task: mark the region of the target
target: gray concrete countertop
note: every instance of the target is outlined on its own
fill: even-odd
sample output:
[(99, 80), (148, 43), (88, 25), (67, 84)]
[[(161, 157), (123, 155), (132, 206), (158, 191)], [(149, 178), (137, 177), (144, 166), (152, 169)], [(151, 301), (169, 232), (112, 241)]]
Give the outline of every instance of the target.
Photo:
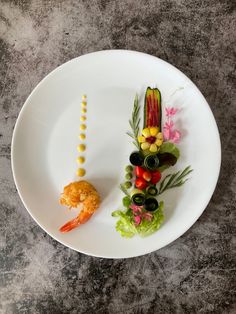
[[(165, 0), (126, 0), (115, 1), (109, 0), (0, 0), (0, 206), (0, 313), (123, 313), (236, 313), (236, 252), (235, 248), (236, 202), (236, 143), (235, 139), (236, 123), (235, 55), (236, 39), (236, 14), (234, 1), (226, 0)], [(222, 143), (222, 166), (219, 181), (214, 194), (205, 212), (189, 231), (169, 246), (146, 256), (125, 260), (109, 260), (91, 257), (72, 251), (50, 238), (30, 217), (20, 200), (12, 178), (10, 146), (13, 128), (19, 112), (28, 95), (40, 80), (57, 66), (77, 56), (93, 51), (117, 48), (142, 51), (159, 57), (173, 64), (190, 77), (200, 89), (209, 103), (218, 124)]]

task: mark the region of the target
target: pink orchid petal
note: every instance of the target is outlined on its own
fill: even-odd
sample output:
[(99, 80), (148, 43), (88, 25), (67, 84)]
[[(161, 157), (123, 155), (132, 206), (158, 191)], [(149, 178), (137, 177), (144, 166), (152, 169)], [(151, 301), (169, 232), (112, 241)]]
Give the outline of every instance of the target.
[(169, 140), (171, 135), (171, 131), (169, 129), (165, 128), (164, 128), (163, 132), (164, 138), (164, 140), (168, 141)]
[(173, 107), (168, 107), (166, 108), (165, 109), (165, 114), (168, 118), (169, 117), (173, 116), (177, 113), (178, 109)]
[(170, 120), (166, 122), (164, 126), (164, 129), (169, 129), (173, 128), (174, 124), (175, 123), (171, 120)]
[(174, 143), (179, 143), (181, 137), (181, 133), (177, 130), (174, 130), (171, 137), (171, 141)]
[(139, 225), (141, 222), (141, 216), (135, 216), (134, 219), (136, 225)]
[(134, 214), (138, 214), (142, 213), (143, 206), (138, 206), (134, 204), (131, 204), (130, 207), (132, 210)]
[(150, 213), (143, 213), (142, 217), (143, 215), (143, 219), (144, 218), (149, 221), (151, 221), (153, 217), (154, 216)]

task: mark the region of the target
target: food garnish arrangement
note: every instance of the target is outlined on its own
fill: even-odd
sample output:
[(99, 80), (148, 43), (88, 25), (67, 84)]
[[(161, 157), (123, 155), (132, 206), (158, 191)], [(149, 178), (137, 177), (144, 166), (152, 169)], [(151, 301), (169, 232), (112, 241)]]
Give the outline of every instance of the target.
[[(132, 116), (129, 122), (131, 129), (127, 134), (132, 138), (135, 149), (130, 155), (129, 159), (130, 163), (125, 169), (125, 182), (120, 184), (120, 188), (125, 195), (122, 200), (123, 208), (113, 212), (112, 216), (118, 218), (116, 225), (116, 229), (123, 237), (130, 238), (137, 234), (143, 237), (154, 233), (159, 229), (164, 220), (164, 202), (160, 200), (160, 195), (167, 190), (173, 188), (182, 186), (188, 179), (187, 177), (192, 171), (190, 165), (181, 171), (166, 175), (164, 175), (165, 170), (176, 164), (180, 156), (180, 152), (176, 144), (180, 141), (181, 135), (180, 131), (175, 128), (174, 118), (179, 109), (171, 107), (166, 107), (163, 128), (162, 125), (162, 115), (161, 92), (156, 88), (147, 87), (144, 102), (144, 107), (143, 128), (140, 133), (140, 124), (141, 120), (140, 115), (141, 108), (139, 102), (138, 96), (135, 97)], [(60, 232), (67, 232), (84, 223), (92, 216), (99, 206), (101, 201), (98, 193), (91, 183), (84, 180), (71, 183), (65, 187), (60, 199), (60, 203), (70, 207), (81, 207), (81, 211), (77, 217), (70, 221), (60, 228)], [(84, 114), (86, 112), (85, 105), (85, 96), (83, 96), (82, 109)], [(79, 169), (77, 175), (82, 177), (85, 173), (85, 170)], [(84, 163), (84, 157), (79, 156), (77, 160)], [(85, 149), (85, 145), (81, 144), (77, 147)], [(79, 138), (85, 140), (85, 135)], [(87, 127), (83, 124), (83, 131)], [(85, 121), (85, 116), (82, 121)]]
[[(64, 187), (64, 190), (60, 198), (60, 204), (67, 206), (71, 209), (71, 208), (75, 208), (80, 207), (80, 212), (78, 216), (65, 224), (60, 229), (61, 232), (67, 232), (87, 222), (100, 205), (100, 197), (97, 191), (93, 185), (84, 180), (73, 182)], [(87, 127), (85, 123), (86, 119), (87, 107), (87, 99), (86, 95), (83, 95), (81, 105), (81, 115), (80, 119), (81, 123), (80, 128), (81, 133), (80, 133), (79, 137), (82, 143), (78, 145), (77, 149), (80, 154), (77, 159), (78, 165), (84, 164), (86, 158), (81, 154), (85, 152), (87, 146), (83, 143), (86, 138), (85, 130), (86, 132)], [(77, 177), (83, 177), (86, 173), (85, 168), (78, 168), (77, 173)]]

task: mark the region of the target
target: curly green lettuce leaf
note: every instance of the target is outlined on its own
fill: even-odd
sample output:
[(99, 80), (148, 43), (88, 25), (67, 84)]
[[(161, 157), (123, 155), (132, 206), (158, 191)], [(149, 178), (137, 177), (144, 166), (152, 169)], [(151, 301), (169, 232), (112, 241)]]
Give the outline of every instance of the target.
[(131, 210), (122, 211), (122, 210), (113, 211), (112, 216), (115, 217), (119, 218), (119, 219), (116, 224), (116, 229), (123, 237), (130, 238), (134, 236), (135, 234), (139, 234), (142, 237), (144, 237), (152, 234), (157, 231), (160, 227), (164, 220), (164, 216), (163, 212), (164, 204), (163, 202), (160, 202), (158, 210), (152, 213), (153, 217), (151, 221), (145, 220), (147, 219), (142, 219), (142, 221), (139, 225), (135, 225), (132, 212)]
[(159, 152), (161, 154), (168, 153), (173, 155), (178, 159), (180, 155), (180, 151), (179, 150), (175, 144), (171, 142), (164, 142), (161, 146)]
[(137, 234), (137, 230), (136, 229), (133, 221), (133, 217), (131, 216), (131, 212), (127, 211), (125, 212), (121, 210), (116, 210), (118, 211), (114, 211), (112, 214), (113, 217), (118, 217), (119, 219), (116, 224), (116, 230), (120, 233), (122, 237), (130, 238)]

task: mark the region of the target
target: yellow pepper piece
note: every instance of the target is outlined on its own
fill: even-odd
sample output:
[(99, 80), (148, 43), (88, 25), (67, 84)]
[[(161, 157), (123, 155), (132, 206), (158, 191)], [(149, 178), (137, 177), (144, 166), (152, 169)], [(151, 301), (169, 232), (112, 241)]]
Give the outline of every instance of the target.
[(144, 143), (145, 141), (145, 137), (143, 136), (138, 136), (138, 142), (140, 143)]
[(77, 147), (78, 151), (81, 152), (85, 151), (86, 147), (84, 144), (79, 144)]
[(87, 110), (86, 108), (82, 108), (81, 111), (82, 114), (84, 114), (88, 111)]
[(82, 177), (84, 176), (86, 172), (85, 169), (81, 168), (80, 167), (77, 171), (77, 176)]
[(85, 96), (84, 94), (82, 97), (82, 100), (86, 100), (87, 98), (86, 94)]
[(77, 158), (77, 161), (79, 164), (83, 164), (85, 162), (85, 158), (82, 156), (81, 156)]
[(142, 133), (145, 138), (151, 137), (150, 136), (150, 132), (149, 128), (146, 128), (142, 130)]
[(156, 127), (152, 127), (151, 126), (150, 131), (151, 136), (156, 136), (158, 132), (158, 128)]
[(157, 152), (158, 148), (157, 150), (157, 145), (155, 144), (151, 144), (149, 149), (151, 153), (152, 152), (154, 153)]
[(163, 140), (163, 134), (160, 132), (159, 132), (156, 137), (158, 138), (156, 139), (160, 139)]
[(150, 145), (150, 143), (146, 142), (145, 142), (141, 144), (141, 148), (144, 150), (145, 150), (149, 149)]
[(82, 101), (81, 105), (84, 109), (87, 105), (87, 102), (86, 101)]
[(86, 129), (86, 125), (85, 124), (81, 124), (80, 126), (80, 130), (85, 130)]
[(155, 142), (155, 143), (157, 146), (161, 146), (163, 142), (163, 140), (159, 139), (158, 138)]
[(82, 122), (86, 120), (86, 116), (81, 116), (80, 118), (80, 122), (81, 120)]

